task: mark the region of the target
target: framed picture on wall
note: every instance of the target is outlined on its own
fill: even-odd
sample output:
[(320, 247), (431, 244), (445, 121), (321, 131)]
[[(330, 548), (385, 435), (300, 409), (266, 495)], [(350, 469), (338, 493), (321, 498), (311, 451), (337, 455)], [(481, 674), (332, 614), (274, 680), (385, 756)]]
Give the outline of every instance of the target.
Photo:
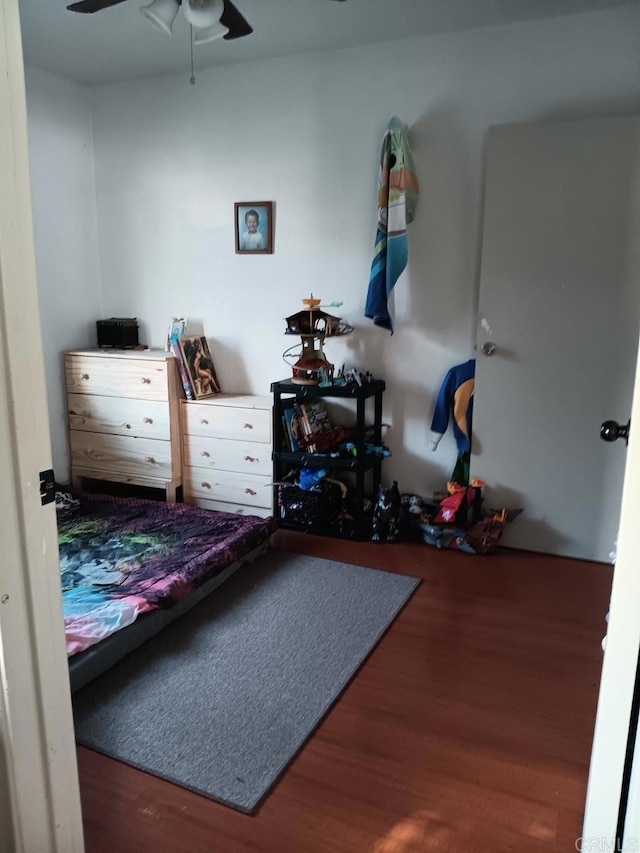
[(234, 204), (235, 214), (235, 245), (237, 254), (273, 254), (273, 202), (263, 201), (255, 202), (238, 202)]
[(216, 374), (207, 340), (205, 336), (193, 337), (185, 336), (178, 341), (184, 365), (187, 371), (190, 385), (195, 399), (201, 399), (221, 393), (221, 389)]

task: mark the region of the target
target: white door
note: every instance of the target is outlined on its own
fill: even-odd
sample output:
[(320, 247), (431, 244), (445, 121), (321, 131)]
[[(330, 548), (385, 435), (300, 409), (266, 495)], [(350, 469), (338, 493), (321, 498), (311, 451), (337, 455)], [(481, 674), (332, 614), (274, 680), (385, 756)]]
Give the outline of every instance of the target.
[(623, 440), (609, 445), (599, 438), (600, 423), (611, 418), (625, 424), (630, 413), (639, 324), (637, 159), (640, 146), (640, 118), (621, 117), (492, 127), (489, 134), (478, 325), (472, 474), (486, 481), (488, 506), (523, 506), (524, 512), (508, 529), (503, 543), (513, 547), (606, 562), (616, 539), (626, 451)]
[[(636, 373), (631, 432), (628, 450), (620, 519), (619, 545), (612, 590), (609, 628), (601, 682), (590, 770), (583, 837), (577, 849), (585, 851), (608, 851), (619, 850), (613, 844), (616, 834), (633, 694), (640, 643), (640, 572), (638, 568), (640, 548), (640, 431), (640, 357)], [(629, 853), (640, 848), (640, 732), (636, 744), (624, 835), (626, 843), (623, 849)]]

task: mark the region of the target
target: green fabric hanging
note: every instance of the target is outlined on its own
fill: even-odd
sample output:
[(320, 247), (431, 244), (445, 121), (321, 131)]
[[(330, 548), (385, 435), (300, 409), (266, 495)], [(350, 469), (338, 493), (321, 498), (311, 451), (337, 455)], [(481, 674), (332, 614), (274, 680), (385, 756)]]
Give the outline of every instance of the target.
[(461, 451), (458, 455), (454, 469), (451, 477), (451, 481), (459, 485), (468, 486), (470, 477), (470, 451)]

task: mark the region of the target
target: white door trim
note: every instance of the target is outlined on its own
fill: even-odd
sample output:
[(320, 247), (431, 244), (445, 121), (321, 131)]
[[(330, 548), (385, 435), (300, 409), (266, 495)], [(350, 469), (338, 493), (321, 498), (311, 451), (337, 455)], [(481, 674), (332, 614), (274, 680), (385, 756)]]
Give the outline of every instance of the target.
[(39, 471), (52, 467), (43, 358), (41, 344), (30, 191), (24, 77), (18, 0), (0, 0), (0, 467), (4, 494), (0, 525), (0, 775), (2, 841), (18, 853), (80, 853), (84, 850), (72, 715), (62, 613), (55, 512), (53, 505), (42, 507), (39, 494)]

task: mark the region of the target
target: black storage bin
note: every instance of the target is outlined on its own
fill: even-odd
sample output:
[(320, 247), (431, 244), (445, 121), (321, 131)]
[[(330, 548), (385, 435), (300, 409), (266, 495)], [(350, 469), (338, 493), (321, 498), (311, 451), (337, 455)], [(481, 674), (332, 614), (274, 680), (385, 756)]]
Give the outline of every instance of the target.
[(338, 524), (340, 516), (344, 509), (344, 505), (341, 489), (335, 484), (322, 482), (318, 490), (306, 491), (294, 485), (289, 486), (283, 485), (278, 486), (278, 519), (288, 525), (294, 525), (305, 530), (326, 530)]

